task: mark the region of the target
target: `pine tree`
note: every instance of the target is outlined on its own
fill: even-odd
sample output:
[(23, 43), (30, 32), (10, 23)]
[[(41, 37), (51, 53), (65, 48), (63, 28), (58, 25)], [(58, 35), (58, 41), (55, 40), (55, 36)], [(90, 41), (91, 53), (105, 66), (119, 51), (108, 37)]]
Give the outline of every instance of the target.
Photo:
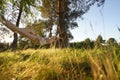
[(39, 8), (42, 14), (42, 17), (49, 19), (51, 21), (53, 21), (50, 26), (51, 27), (53, 27), (53, 25), (57, 25), (56, 35), (59, 35), (59, 38), (58, 43), (60, 43), (56, 46), (62, 48), (67, 47), (69, 39), (69, 36), (68, 36), (70, 33), (69, 29), (72, 28), (70, 29), (75, 29), (73, 28), (78, 27), (78, 23), (77, 25), (76, 20), (79, 16), (80, 19), (82, 15), (86, 13), (87, 13), (91, 6), (95, 4), (96, 2), (98, 6), (102, 6), (100, 5), (104, 4), (104, 0), (42, 0), (42, 4), (40, 8)]

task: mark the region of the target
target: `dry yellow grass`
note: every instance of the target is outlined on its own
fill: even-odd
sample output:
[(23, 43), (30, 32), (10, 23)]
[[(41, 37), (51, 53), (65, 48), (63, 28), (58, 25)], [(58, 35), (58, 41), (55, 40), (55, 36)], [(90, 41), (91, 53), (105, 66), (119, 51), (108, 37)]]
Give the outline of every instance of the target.
[(72, 49), (66, 48), (68, 49), (40, 49), (36, 50), (32, 49), (16, 51), (15, 53), (10, 51), (5, 51), (7, 52), (0, 53), (0, 80), (109, 80), (119, 80), (120, 78), (120, 60), (119, 62), (120, 54), (120, 50), (115, 48), (116, 49), (110, 48), (112, 49), (98, 49), (88, 50), (76, 49)]

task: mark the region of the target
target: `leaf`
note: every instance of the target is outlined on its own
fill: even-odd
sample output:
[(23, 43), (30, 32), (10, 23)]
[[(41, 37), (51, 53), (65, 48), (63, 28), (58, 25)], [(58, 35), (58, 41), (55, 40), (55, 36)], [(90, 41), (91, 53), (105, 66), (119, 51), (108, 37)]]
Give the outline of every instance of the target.
[(14, 0), (10, 0), (11, 3), (14, 4)]

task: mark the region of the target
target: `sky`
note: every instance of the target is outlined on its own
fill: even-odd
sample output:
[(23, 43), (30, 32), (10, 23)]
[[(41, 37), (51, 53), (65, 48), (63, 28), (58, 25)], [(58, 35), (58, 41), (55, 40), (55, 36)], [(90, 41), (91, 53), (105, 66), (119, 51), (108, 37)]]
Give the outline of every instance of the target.
[(86, 38), (90, 38), (92, 40), (96, 40), (96, 39), (98, 35), (101, 35), (104, 40), (107, 40), (112, 37), (113, 38), (115, 38), (119, 43), (120, 41), (120, 32), (118, 31), (118, 27), (120, 27), (120, 0), (106, 0), (104, 5), (100, 7), (98, 7), (95, 5), (91, 7), (89, 11), (85, 14), (83, 16), (83, 20), (79, 19), (77, 20), (79, 27), (74, 29), (75, 30), (71, 30), (72, 34), (73, 34), (74, 38), (71, 42), (77, 42), (85, 40)]

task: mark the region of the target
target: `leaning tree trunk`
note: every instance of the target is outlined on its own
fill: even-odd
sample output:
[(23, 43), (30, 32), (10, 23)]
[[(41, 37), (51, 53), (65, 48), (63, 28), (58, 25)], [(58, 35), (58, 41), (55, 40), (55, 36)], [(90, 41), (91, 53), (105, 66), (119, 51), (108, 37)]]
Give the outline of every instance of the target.
[(64, 0), (59, 0), (58, 5), (58, 26), (57, 33), (59, 34), (60, 40), (59, 38), (57, 45), (58, 43), (57, 47), (62, 48), (64, 48), (68, 46), (68, 40), (67, 33), (67, 29), (65, 25), (64, 17), (65, 9), (65, 5)]
[[(17, 46), (18, 36), (16, 32), (14, 32), (14, 39), (11, 45), (12, 50), (16, 50), (17, 48)], [(22, 5), (20, 5), (19, 13), (17, 19), (16, 23), (16, 27), (19, 27), (19, 25), (22, 13)]]
[(33, 30), (25, 28), (19, 28), (14, 25), (14, 24), (7, 20), (6, 20), (4, 16), (0, 15), (0, 22), (3, 24), (12, 31), (18, 33), (23, 36), (30, 39), (31, 40), (37, 45), (41, 44), (40, 45), (50, 44), (56, 41), (57, 40), (59, 39), (55, 36), (50, 37), (52, 38), (45, 38), (37, 36), (33, 33), (35, 33)]

